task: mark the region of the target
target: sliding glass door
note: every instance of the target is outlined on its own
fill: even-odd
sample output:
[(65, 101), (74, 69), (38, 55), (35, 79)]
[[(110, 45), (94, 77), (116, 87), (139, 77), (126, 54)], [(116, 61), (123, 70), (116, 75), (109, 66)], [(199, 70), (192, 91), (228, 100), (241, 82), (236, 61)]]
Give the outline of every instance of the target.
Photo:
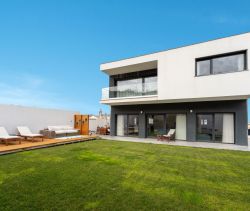
[(214, 114), (214, 138), (215, 142), (222, 142), (223, 132), (223, 118), (224, 114)]
[(222, 128), (223, 132), (222, 139), (222, 143), (233, 143), (235, 142), (234, 137), (234, 115), (232, 114), (223, 114), (223, 124)]
[(130, 136), (138, 136), (139, 134), (139, 116), (137, 115), (128, 115), (128, 128), (127, 135)]
[(184, 114), (177, 114), (176, 117), (176, 133), (175, 138), (178, 140), (186, 140), (186, 115)]
[(116, 132), (117, 136), (125, 136), (125, 134), (127, 130), (127, 115), (117, 115), (117, 123)]
[(197, 140), (213, 141), (213, 115), (211, 114), (198, 114), (197, 117)]
[(127, 115), (117, 115), (116, 130), (116, 135), (119, 136), (138, 136), (139, 134), (139, 116), (137, 115), (129, 115), (125, 114)]
[(230, 143), (234, 143), (234, 115), (229, 113), (212, 113), (210, 114), (197, 114), (196, 121), (196, 139), (199, 141), (210, 141), (215, 142)]
[(165, 122), (165, 116), (162, 114), (156, 115), (148, 115), (147, 118), (147, 136), (151, 137), (155, 137), (156, 136), (159, 134), (164, 134), (166, 133)]
[(156, 137), (157, 135), (161, 135), (165, 134), (165, 135), (170, 131), (168, 130), (173, 129), (177, 130), (175, 132), (176, 139), (182, 140), (186, 140), (186, 115), (184, 114), (148, 114), (147, 117), (147, 136), (150, 137)]

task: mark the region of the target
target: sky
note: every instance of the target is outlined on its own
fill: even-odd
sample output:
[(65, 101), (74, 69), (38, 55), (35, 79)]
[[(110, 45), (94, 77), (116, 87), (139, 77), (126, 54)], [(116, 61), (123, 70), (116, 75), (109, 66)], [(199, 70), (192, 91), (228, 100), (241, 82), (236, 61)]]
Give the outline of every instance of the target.
[(108, 76), (100, 72), (100, 64), (105, 62), (163, 50), (171, 48), (209, 40), (250, 31), (250, 0), (233, 1), (229, 0), (206, 0), (202, 1), (192, 0), (175, 1), (159, 0), (38, 0), (15, 0), (0, 0), (0, 103), (49, 108), (55, 108), (71, 110), (95, 114), (101, 109), (109, 113), (109, 107), (98, 103), (101, 97), (101, 89), (108, 86)]

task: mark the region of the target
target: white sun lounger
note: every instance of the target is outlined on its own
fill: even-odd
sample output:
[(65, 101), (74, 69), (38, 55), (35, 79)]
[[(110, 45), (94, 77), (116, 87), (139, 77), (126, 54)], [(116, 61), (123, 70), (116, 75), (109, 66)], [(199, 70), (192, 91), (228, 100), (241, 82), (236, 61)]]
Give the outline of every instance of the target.
[(19, 140), (19, 144), (21, 144), (21, 137), (13, 135), (9, 135), (7, 131), (4, 127), (0, 127), (0, 140), (3, 140), (7, 146), (9, 141), (14, 141)]
[(19, 126), (17, 127), (19, 134), (20, 132), (20, 136), (25, 138), (26, 139), (31, 138), (31, 139), (33, 142), (35, 138), (41, 138), (43, 142), (43, 135), (39, 134), (35, 134), (31, 132), (29, 128), (25, 126)]

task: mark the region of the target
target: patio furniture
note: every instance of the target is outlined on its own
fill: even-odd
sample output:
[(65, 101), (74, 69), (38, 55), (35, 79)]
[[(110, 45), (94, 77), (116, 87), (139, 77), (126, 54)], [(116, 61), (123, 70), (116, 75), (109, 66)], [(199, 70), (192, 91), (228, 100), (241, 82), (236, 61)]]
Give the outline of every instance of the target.
[(167, 141), (174, 140), (175, 136), (175, 129), (170, 129), (168, 133), (169, 134), (163, 135), (157, 135), (157, 140), (163, 141), (166, 140)]
[(40, 131), (44, 136), (44, 137), (49, 138), (56, 138), (60, 137), (73, 136), (80, 135), (80, 130), (76, 129), (75, 129), (71, 126), (63, 125), (65, 126), (61, 125), (63, 126), (47, 126), (49, 127), (45, 129)]
[(19, 140), (19, 144), (21, 144), (21, 137), (14, 135), (9, 135), (7, 131), (4, 127), (0, 127), (0, 140), (5, 142), (6, 145), (8, 145), (8, 142), (11, 141), (15, 141)]
[(109, 135), (110, 133), (110, 128), (108, 127), (97, 127), (97, 134), (102, 135)]
[(29, 128), (25, 126), (19, 126), (17, 127), (18, 131), (19, 132), (21, 137), (24, 137), (25, 140), (28, 140), (29, 138), (33, 141), (31, 142), (34, 142), (35, 138), (41, 138), (42, 142), (43, 140), (43, 135), (39, 134), (35, 134), (31, 132)]

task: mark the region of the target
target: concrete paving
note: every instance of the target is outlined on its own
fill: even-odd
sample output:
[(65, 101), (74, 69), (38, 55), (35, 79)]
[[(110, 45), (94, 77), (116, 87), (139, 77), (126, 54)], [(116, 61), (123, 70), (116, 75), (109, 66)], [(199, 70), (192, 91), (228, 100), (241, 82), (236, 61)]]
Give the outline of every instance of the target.
[(128, 137), (108, 136), (101, 135), (100, 137), (104, 139), (118, 141), (122, 141), (135, 142), (144, 143), (161, 144), (179, 146), (197, 147), (204, 148), (222, 149), (229, 150), (249, 151), (250, 151), (250, 139), (248, 142), (248, 146), (243, 146), (232, 144), (214, 143), (204, 142), (200, 142), (182, 141), (178, 140), (174, 141), (166, 142), (168, 141), (157, 141), (156, 139), (150, 138), (144, 138)]

